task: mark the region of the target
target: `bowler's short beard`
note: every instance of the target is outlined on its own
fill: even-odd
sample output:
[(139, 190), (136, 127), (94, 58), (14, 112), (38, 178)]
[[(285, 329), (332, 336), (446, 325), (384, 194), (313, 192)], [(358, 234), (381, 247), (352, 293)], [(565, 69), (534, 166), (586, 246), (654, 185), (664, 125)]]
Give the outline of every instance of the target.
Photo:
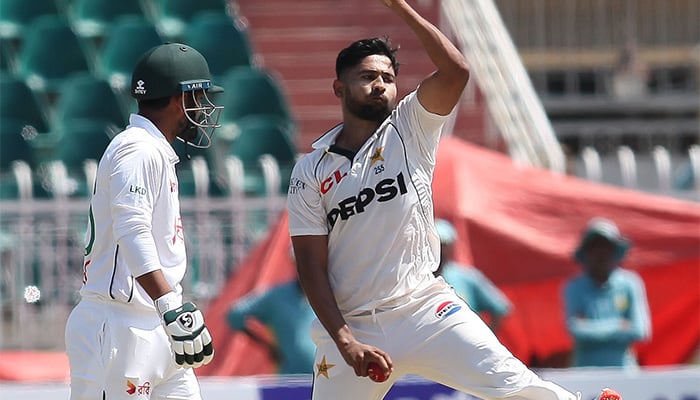
[(376, 122), (383, 122), (391, 113), (393, 106), (388, 103), (381, 102), (363, 103), (356, 101), (352, 98), (348, 98), (346, 101), (346, 106), (351, 114), (361, 119)]

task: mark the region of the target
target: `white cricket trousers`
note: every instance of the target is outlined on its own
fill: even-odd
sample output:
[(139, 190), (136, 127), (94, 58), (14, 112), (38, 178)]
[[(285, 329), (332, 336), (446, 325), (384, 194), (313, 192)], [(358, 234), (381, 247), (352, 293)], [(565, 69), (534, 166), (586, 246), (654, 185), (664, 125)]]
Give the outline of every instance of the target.
[(158, 315), (153, 310), (143, 310), (128, 304), (112, 301), (83, 298), (72, 311), (67, 322), (65, 334), (66, 349), (69, 359), (71, 383), (71, 400), (148, 400), (201, 400), (199, 385), (192, 369), (181, 368), (175, 363), (169, 341)]
[(508, 351), (498, 340), (491, 330), (443, 280), (439, 279), (436, 284), (421, 293), (414, 295), (409, 303), (396, 308), (376, 311), (367, 315), (346, 317), (346, 321), (359, 341), (375, 346), (387, 352), (393, 361), (394, 371), (385, 383), (376, 383), (367, 378), (357, 377), (341, 356), (336, 346), (317, 319), (312, 326), (312, 336), (317, 346), (314, 369), (313, 400), (365, 400), (382, 399), (397, 379), (408, 374), (418, 375), (461, 391), (488, 400), (502, 399), (515, 400), (576, 400), (577, 396), (555, 384), (541, 379)]

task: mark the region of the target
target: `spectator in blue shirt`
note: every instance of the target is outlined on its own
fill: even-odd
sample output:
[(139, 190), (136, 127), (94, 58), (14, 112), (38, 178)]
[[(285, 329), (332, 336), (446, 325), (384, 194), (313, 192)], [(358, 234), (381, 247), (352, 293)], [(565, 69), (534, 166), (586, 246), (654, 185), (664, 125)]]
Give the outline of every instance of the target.
[(437, 219), (436, 226), (441, 244), (441, 252), (440, 263), (435, 275), (443, 277), (447, 283), (451, 285), (457, 294), (466, 301), (469, 306), (477, 313), (486, 313), (490, 318), (489, 324), (493, 331), (497, 331), (503, 318), (510, 312), (512, 305), (504, 294), (484, 275), (476, 267), (460, 264), (453, 259), (454, 247), (458, 237), (455, 229), (449, 222), (443, 219)]
[(574, 254), (575, 259), (582, 267), (583, 273), (573, 278), (566, 284), (564, 294), (566, 306), (566, 318), (567, 328), (574, 340), (573, 365), (578, 367), (587, 366), (606, 366), (633, 367), (638, 364), (632, 349), (633, 342), (650, 338), (651, 327), (648, 305), (643, 281), (636, 273), (619, 267), (629, 247), (629, 242), (621, 235), (617, 226), (611, 221), (600, 218), (595, 218), (590, 221)]
[[(315, 351), (315, 345), (310, 337), (310, 331), (311, 323), (315, 316), (298, 281), (294, 281), (273, 287), (262, 293), (255, 293), (247, 295), (234, 305), (228, 313), (228, 323), (232, 329), (244, 332), (255, 341), (262, 344), (268, 348), (273, 358), (278, 364), (278, 373), (283, 374), (312, 374)], [(269, 327), (275, 337), (275, 343), (270, 343), (257, 335), (246, 327), (247, 318), (254, 318)]]

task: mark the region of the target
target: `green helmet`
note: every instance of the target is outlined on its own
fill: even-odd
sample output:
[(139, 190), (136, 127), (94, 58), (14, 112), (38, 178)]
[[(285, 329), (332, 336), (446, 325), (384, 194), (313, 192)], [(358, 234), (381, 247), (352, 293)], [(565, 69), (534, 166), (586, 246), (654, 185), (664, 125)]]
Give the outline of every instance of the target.
[(220, 87), (211, 85), (211, 74), (206, 60), (198, 51), (191, 47), (180, 43), (166, 43), (152, 48), (141, 56), (133, 72), (131, 86), (131, 96), (138, 100), (149, 100), (172, 96), (184, 91), (207, 89), (211, 92), (222, 91)]
[[(182, 105), (186, 116), (190, 123), (189, 127), (176, 137), (180, 140), (197, 148), (208, 148), (211, 144), (211, 138), (215, 129), (221, 126), (217, 123), (224, 106), (215, 105), (209, 97), (208, 93), (222, 92), (223, 88), (212, 84), (210, 71), (206, 60), (198, 51), (191, 47), (180, 43), (168, 43), (154, 47), (147, 51), (139, 60), (132, 75), (131, 96), (138, 100), (151, 100), (173, 96), (182, 93)], [(186, 97), (191, 100), (187, 102)]]

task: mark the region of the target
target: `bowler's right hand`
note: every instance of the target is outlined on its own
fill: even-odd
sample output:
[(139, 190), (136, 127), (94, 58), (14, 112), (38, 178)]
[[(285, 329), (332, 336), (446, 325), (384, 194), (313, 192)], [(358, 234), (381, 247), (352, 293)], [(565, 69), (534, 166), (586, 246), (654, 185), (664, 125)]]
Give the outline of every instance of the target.
[(341, 354), (347, 364), (353, 368), (356, 375), (362, 377), (368, 377), (367, 369), (369, 364), (373, 362), (379, 365), (388, 379), (393, 370), (393, 363), (390, 357), (386, 352), (376, 347), (362, 343), (356, 340), (352, 340), (346, 344), (339, 344), (338, 347)]

